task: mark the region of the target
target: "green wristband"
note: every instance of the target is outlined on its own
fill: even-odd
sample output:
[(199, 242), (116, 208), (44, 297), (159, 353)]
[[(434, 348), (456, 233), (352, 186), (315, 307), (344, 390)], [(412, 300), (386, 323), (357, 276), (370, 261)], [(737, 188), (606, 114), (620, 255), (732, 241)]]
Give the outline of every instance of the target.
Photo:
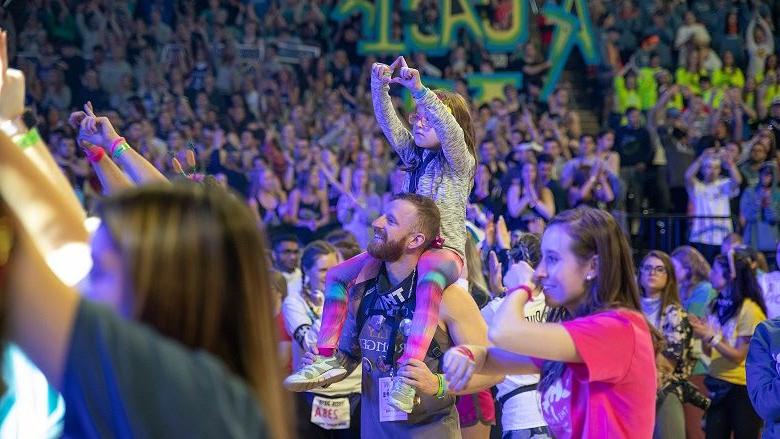
[(116, 148), (113, 155), (113, 159), (117, 159), (126, 151), (130, 149), (129, 145), (125, 142), (116, 147)]
[(41, 140), (38, 129), (34, 127), (26, 133), (14, 136), (13, 140), (17, 145), (23, 149), (33, 146)]
[(438, 389), (436, 394), (436, 398), (441, 399), (445, 397), (446, 395), (446, 384), (445, 379), (443, 374), (436, 374), (438, 381)]

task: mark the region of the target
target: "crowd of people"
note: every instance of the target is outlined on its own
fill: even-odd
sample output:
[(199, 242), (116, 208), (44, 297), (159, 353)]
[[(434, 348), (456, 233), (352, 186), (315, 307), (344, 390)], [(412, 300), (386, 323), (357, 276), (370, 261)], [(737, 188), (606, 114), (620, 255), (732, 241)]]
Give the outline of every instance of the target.
[[(466, 32), (459, 32), (458, 46), (442, 58), (419, 53), (389, 61), (359, 53), (360, 16), (336, 20), (335, 2), (310, 0), (174, 2), (33, 0), (20, 9), (1, 9), (3, 78), (0, 100), (0, 201), (0, 289), (6, 283), (10, 345), (4, 352), (6, 401), (24, 401), (25, 394), (47, 392), (56, 403), (7, 411), (0, 432), (59, 434), (86, 436), (186, 434), (285, 437), (560, 437), (753, 438), (778, 434), (780, 346), (780, 270), (780, 188), (778, 184), (780, 104), (776, 3), (587, 1), (603, 60), (582, 73), (593, 80), (586, 91), (562, 82), (546, 102), (539, 99), (553, 29), (541, 18), (534, 20), (528, 41), (509, 56), (509, 66), (523, 71), (524, 85), (481, 105), (471, 98), (464, 77), (471, 72), (493, 72), (495, 59)], [(642, 241), (639, 218), (652, 213), (686, 216), (685, 239), (668, 252), (630, 245)], [(600, 129), (583, 126), (574, 98), (589, 91)], [(512, 0), (495, 0), (478, 10), (504, 24)], [(438, 2), (422, 2), (421, 24), (438, 19)], [(432, 90), (424, 85), (429, 76), (454, 81), (455, 90)], [(26, 425), (25, 409), (46, 422)], [(88, 231), (86, 217), (100, 217), (100, 226)], [(402, 14), (393, 22), (394, 36), (401, 33)]]
[[(378, 58), (359, 54), (360, 17), (337, 21), (332, 15), (334, 1), (228, 2), (189, 3), (126, 2), (39, 0), (14, 16), (0, 17), (12, 35), (12, 53), (31, 82), (26, 101), (47, 122), (41, 132), (89, 208), (100, 190), (84, 159), (78, 154), (67, 114), (89, 101), (119, 129), (142, 155), (168, 177), (176, 174), (170, 159), (194, 151), (196, 170), (213, 175), (244, 195), (271, 230), (297, 233), (305, 243), (340, 228), (350, 230), (364, 248), (382, 204), (401, 189), (401, 172), (392, 173), (398, 160), (373, 118), (369, 88), (370, 67)], [(639, 246), (639, 216), (650, 213), (695, 215), (702, 219), (679, 224), (684, 235), (710, 258), (712, 249), (731, 230), (744, 235), (748, 245), (770, 253), (778, 236), (773, 220), (780, 196), (759, 182), (759, 172), (777, 168), (776, 132), (780, 123), (780, 90), (774, 26), (780, 14), (772, 4), (741, 2), (716, 7), (710, 2), (604, 2), (588, 2), (602, 64), (581, 73), (590, 78), (594, 112), (604, 129), (583, 129), (572, 84), (562, 82), (545, 103), (538, 96), (550, 64), (542, 59), (551, 38), (551, 27), (541, 19), (531, 28), (529, 42), (510, 55), (509, 67), (524, 72), (522, 88), (507, 87), (504, 98), (469, 106), (475, 117), (475, 142), (479, 155), (468, 218), (484, 229), (488, 217), (504, 216), (510, 229), (539, 231), (555, 212), (585, 204), (606, 209), (617, 216)], [(451, 80), (459, 94), (468, 97), (465, 74), (495, 70), (492, 55), (462, 32), (458, 48), (446, 57), (413, 56), (414, 64), (427, 76)], [(697, 158), (719, 158), (723, 175), (740, 188), (714, 203), (704, 202), (719, 177), (697, 186), (685, 173)], [(480, 12), (492, 17), (505, 16), (507, 1), (495, 1)], [(422, 21), (438, 15), (436, 2), (428, 2)], [(391, 90), (394, 106), (409, 114), (399, 92)], [(322, 55), (314, 57), (303, 49), (291, 52), (290, 47), (316, 48)]]

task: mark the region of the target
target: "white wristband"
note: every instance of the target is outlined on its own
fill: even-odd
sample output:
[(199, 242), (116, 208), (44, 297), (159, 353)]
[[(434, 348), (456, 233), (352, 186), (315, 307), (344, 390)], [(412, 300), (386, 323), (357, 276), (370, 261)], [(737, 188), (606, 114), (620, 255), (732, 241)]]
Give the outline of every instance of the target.
[(710, 348), (711, 347), (714, 347), (718, 345), (722, 339), (722, 334), (719, 333), (719, 334), (714, 335), (709, 343)]

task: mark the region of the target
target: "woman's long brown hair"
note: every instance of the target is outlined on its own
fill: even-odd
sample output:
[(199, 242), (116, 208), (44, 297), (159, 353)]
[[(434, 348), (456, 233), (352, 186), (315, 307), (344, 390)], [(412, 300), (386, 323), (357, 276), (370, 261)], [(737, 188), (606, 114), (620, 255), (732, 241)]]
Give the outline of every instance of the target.
[[(562, 307), (552, 310), (548, 316), (548, 321), (555, 322), (590, 315), (611, 309), (623, 308), (641, 313), (640, 299), (631, 250), (625, 235), (611, 214), (603, 210), (587, 207), (581, 207), (561, 212), (550, 221), (548, 229), (554, 226), (563, 227), (572, 239), (571, 250), (577, 257), (581, 263), (587, 263), (594, 255), (598, 257), (597, 277), (586, 285), (585, 295), (575, 309), (570, 313)], [(542, 370), (539, 388), (545, 391), (564, 373), (565, 363), (545, 360)], [(659, 353), (664, 343), (662, 334), (647, 323), (655, 353)]]
[(626, 308), (637, 311), (641, 309), (638, 289), (631, 250), (626, 237), (610, 213), (602, 210), (588, 207), (582, 207), (561, 212), (552, 219), (547, 228), (558, 226), (565, 227), (572, 240), (572, 251), (583, 264), (595, 255), (599, 258), (597, 277), (586, 286), (586, 296), (574, 312), (572, 317), (576, 317), (588, 315), (611, 308)]
[[(656, 250), (652, 250), (643, 258), (640, 264), (641, 268), (647, 260), (652, 257), (661, 260), (667, 273), (667, 282), (660, 295), (661, 299), (661, 312), (663, 313), (669, 305), (675, 304), (677, 305), (681, 305), (678, 286), (676, 278), (676, 274), (670, 256), (662, 251)], [(643, 296), (646, 294), (643, 290)]]
[(277, 337), (269, 272), (265, 255), (267, 246), (249, 210), (239, 198), (216, 186), (185, 183), (173, 185), (149, 186), (128, 191), (104, 200), (99, 208), (102, 218), (122, 256), (129, 281), (125, 291), (132, 299), (135, 318), (155, 328), (164, 335), (180, 342), (193, 349), (204, 349), (221, 359), (230, 370), (244, 379), (257, 396), (272, 437), (285, 439), (291, 436), (287, 395), (281, 388), (282, 373), (277, 356)]

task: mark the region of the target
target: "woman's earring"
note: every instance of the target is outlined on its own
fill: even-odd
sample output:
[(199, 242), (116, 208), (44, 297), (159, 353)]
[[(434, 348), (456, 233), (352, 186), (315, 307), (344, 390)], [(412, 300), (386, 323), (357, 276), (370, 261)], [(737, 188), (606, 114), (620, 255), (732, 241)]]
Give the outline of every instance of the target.
[(587, 276), (586, 274), (586, 281), (588, 281), (589, 282), (593, 280), (594, 276), (592, 274), (588, 274)]

